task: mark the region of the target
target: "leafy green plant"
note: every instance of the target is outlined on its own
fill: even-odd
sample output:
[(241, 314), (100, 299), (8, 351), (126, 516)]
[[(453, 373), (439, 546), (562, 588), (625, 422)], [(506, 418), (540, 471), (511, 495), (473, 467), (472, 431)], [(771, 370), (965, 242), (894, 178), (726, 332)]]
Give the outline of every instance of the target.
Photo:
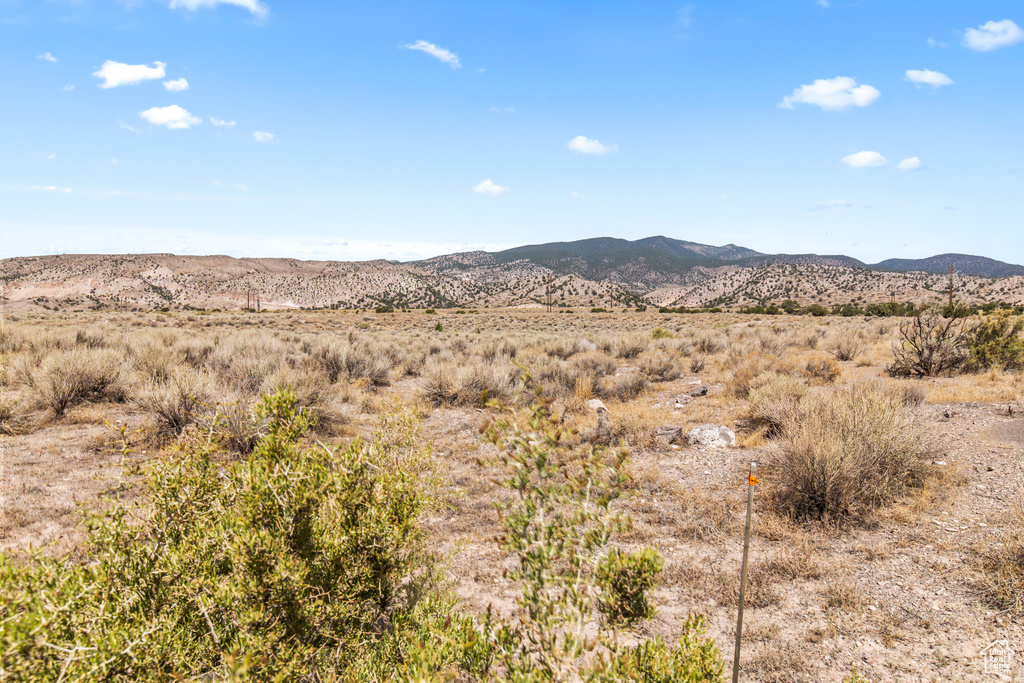
[(1009, 311), (1001, 311), (992, 315), (987, 316), (974, 328), (967, 341), (970, 357), (970, 365), (976, 368), (995, 368), (1017, 370), (1024, 368), (1024, 316), (1011, 316)]
[(642, 619), (653, 617), (656, 611), (648, 598), (648, 592), (655, 586), (657, 574), (663, 569), (664, 561), (654, 548), (646, 547), (638, 552), (630, 554), (614, 548), (600, 561), (596, 569), (596, 582), (603, 589), (597, 600), (597, 608), (613, 624), (632, 624)]
[[(385, 657), (389, 624), (402, 624), (402, 633), (414, 630), (413, 622), (443, 623), (452, 605), (436, 595), (435, 562), (417, 522), (425, 503), (421, 471), (427, 456), (407, 438), (379, 438), (372, 444), (357, 442), (337, 451), (299, 445), (310, 422), (287, 390), (262, 398), (256, 409), (266, 428), (252, 455), (244, 461), (223, 462), (213, 441), (198, 437), (186, 442), (176, 456), (156, 463), (148, 477), (148, 504), (145, 510), (119, 505), (90, 523), (88, 564), (39, 559), (20, 565), (0, 559), (0, 669), (14, 681), (122, 681), (208, 678), (255, 681), (320, 679), (358, 669), (366, 659)], [(400, 670), (404, 662), (392, 661), (385, 668)]]
[(722, 680), (724, 665), (717, 647), (712, 639), (704, 637), (707, 629), (705, 616), (690, 614), (683, 626), (682, 633), (674, 649), (669, 648), (664, 642), (656, 638), (644, 642), (634, 648), (627, 648), (606, 660), (599, 658), (598, 662), (586, 680), (593, 683), (608, 683), (623, 681), (642, 683), (716, 683)]
[[(504, 483), (513, 496), (497, 505), (505, 530), (501, 540), (502, 548), (516, 554), (519, 564), (506, 575), (521, 585), (520, 615), (502, 622), (489, 613), (484, 625), (492, 634), (495, 661), (504, 668), (506, 679), (519, 683), (575, 680), (578, 674), (588, 681), (718, 681), (722, 668), (714, 642), (701, 639), (694, 629), (686, 629), (688, 641), (672, 652), (659, 642), (642, 645), (641, 649), (619, 648), (615, 634), (609, 635), (600, 622), (597, 637), (586, 636), (595, 608), (604, 608), (611, 619), (628, 623), (652, 614), (647, 595), (662, 560), (652, 548), (631, 555), (605, 549), (615, 533), (626, 529), (630, 520), (612, 507), (625, 485), (625, 453), (590, 444), (581, 450), (572, 450), (566, 434), (538, 399), (525, 417), (511, 412), (487, 432), (490, 440), (502, 448), (496, 464), (508, 472)], [(580, 658), (598, 649), (590, 669), (581, 668)], [(674, 678), (687, 667), (704, 673), (697, 677)]]

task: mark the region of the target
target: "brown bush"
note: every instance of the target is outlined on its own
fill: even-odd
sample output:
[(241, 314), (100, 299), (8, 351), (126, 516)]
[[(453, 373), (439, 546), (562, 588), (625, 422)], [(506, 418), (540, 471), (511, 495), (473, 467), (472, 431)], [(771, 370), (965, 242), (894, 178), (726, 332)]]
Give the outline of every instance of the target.
[(899, 393), (873, 385), (863, 385), (840, 391), (810, 393), (794, 404), (790, 413), (780, 416), (780, 438), (768, 465), (769, 476), (775, 484), (774, 499), (781, 509), (799, 519), (849, 519), (861, 517), (878, 507), (892, 501), (911, 486), (921, 482), (929, 469), (922, 456), (925, 447), (923, 426)]
[(108, 349), (75, 348), (69, 351), (57, 351), (44, 359), (38, 371), (33, 373), (30, 380), (38, 403), (51, 411), (56, 416), (62, 416), (70, 408), (85, 401), (105, 399), (115, 401), (125, 401), (129, 390), (129, 382), (123, 371), (123, 363), (119, 355)]
[(162, 429), (179, 434), (187, 427), (198, 422), (206, 410), (211, 398), (209, 378), (202, 372), (188, 366), (175, 368), (166, 380), (152, 382), (134, 393), (131, 401), (141, 409), (153, 413)]
[(807, 361), (805, 368), (808, 374), (812, 380), (825, 384), (830, 384), (840, 377), (842, 371), (838, 363), (833, 359), (822, 356), (818, 356)]

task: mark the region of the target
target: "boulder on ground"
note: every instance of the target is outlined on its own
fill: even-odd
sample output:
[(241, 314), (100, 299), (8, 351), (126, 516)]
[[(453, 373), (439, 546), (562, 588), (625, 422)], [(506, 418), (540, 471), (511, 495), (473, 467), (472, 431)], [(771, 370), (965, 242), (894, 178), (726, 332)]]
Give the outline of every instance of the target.
[(599, 399), (589, 399), (586, 404), (589, 409), (596, 412), (600, 413), (604, 412), (605, 413), (609, 412), (604, 403)]
[(655, 431), (655, 438), (657, 442), (668, 444), (678, 441), (682, 436), (683, 428), (679, 426), (664, 425), (656, 428)]
[(736, 445), (736, 440), (735, 433), (729, 428), (722, 426), (709, 423), (701, 425), (690, 430), (686, 435), (686, 440), (688, 444), (702, 448), (718, 448), (731, 447)]

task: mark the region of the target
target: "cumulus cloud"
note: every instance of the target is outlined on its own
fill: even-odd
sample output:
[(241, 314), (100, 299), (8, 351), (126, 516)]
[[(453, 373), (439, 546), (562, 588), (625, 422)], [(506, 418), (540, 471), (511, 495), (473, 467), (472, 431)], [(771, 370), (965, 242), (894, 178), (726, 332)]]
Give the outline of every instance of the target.
[(905, 72), (906, 80), (914, 83), (918, 85), (930, 85), (936, 88), (942, 86), (955, 84), (946, 74), (940, 72), (924, 69), (922, 70), (908, 70)]
[(162, 125), (169, 129), (188, 129), (194, 125), (200, 125), (201, 119), (193, 116), (185, 109), (177, 105), (171, 105), (166, 107), (154, 107), (140, 113), (139, 116), (154, 125)]
[(590, 139), (581, 135), (575, 137), (567, 143), (569, 149), (580, 153), (594, 155), (602, 155), (610, 151), (617, 151), (617, 145), (607, 146), (595, 139)]
[(809, 85), (802, 85), (793, 91), (792, 95), (785, 97), (778, 107), (791, 108), (797, 103), (816, 105), (825, 110), (843, 110), (853, 107), (865, 107), (875, 101), (881, 94), (877, 89), (869, 85), (858, 85), (855, 79), (848, 77), (837, 77), (830, 79), (818, 79)]
[(184, 91), (189, 88), (189, 84), (185, 78), (178, 78), (180, 79), (164, 81), (163, 85), (167, 91), (174, 92)]
[(1007, 19), (1000, 21), (990, 21), (983, 24), (976, 29), (972, 28), (966, 29), (962, 43), (967, 48), (978, 51), (989, 51), (1004, 47), (1009, 47), (1024, 40), (1024, 31), (1012, 20)]
[(164, 78), (166, 64), (158, 61), (151, 67), (144, 65), (131, 65), (108, 60), (92, 75), (105, 81), (98, 86), (105, 89), (117, 87), (124, 85), (135, 85), (144, 81)]
[(37, 56), (37, 59), (48, 62), (53, 63), (59, 61), (49, 52), (45, 52)]
[(267, 14), (268, 10), (267, 6), (258, 0), (170, 0), (169, 5), (171, 9), (183, 8), (191, 11), (195, 11), (201, 8), (213, 8), (219, 5), (230, 5), (240, 7), (248, 10), (254, 15), (258, 17), (263, 17)]
[(847, 200), (835, 200), (821, 203), (808, 207), (808, 211), (820, 211), (835, 208), (852, 208), (852, 203)]
[(253, 134), (254, 139), (258, 142), (262, 143), (266, 143), (270, 142), (274, 139), (275, 135), (273, 133), (262, 131), (255, 131)]
[(499, 196), (509, 193), (510, 189), (496, 184), (490, 179), (486, 179), (474, 187), (473, 186), (473, 191), (478, 193), (491, 195), (492, 196)]
[(846, 156), (842, 160), (843, 163), (854, 168), (877, 167), (885, 165), (887, 161), (885, 157), (878, 153), (873, 151), (863, 151)]
[(897, 165), (897, 168), (902, 171), (911, 171), (920, 169), (923, 165), (920, 159), (916, 156), (901, 160)]
[(408, 49), (422, 51), (436, 58), (441, 61), (450, 65), (452, 69), (457, 69), (461, 68), (461, 64), (456, 54), (448, 50), (423, 40), (417, 40), (415, 43), (405, 44), (401, 47)]
[(210, 121), (213, 126), (218, 127), (232, 127), (236, 125), (236, 122), (233, 120), (230, 121), (218, 119), (210, 116)]

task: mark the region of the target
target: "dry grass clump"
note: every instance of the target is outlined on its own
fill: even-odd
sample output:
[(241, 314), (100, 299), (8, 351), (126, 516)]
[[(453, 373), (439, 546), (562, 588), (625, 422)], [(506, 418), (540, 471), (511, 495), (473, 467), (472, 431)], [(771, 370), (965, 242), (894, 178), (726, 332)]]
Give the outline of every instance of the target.
[(45, 358), (36, 372), (32, 373), (28, 379), (35, 392), (35, 399), (39, 405), (51, 411), (57, 417), (63, 416), (69, 408), (89, 400), (107, 400), (123, 402), (129, 391), (129, 382), (124, 371), (121, 356), (109, 349), (74, 348), (67, 351), (57, 351)]
[(476, 350), (477, 354), (484, 360), (491, 363), (499, 361), (504, 361), (514, 359), (517, 355), (519, 349), (518, 345), (505, 336), (490, 340), (479, 344)]
[(832, 341), (829, 349), (836, 359), (840, 361), (853, 361), (864, 349), (864, 342), (857, 334), (847, 332), (840, 335)]
[(737, 398), (748, 398), (754, 379), (766, 373), (792, 374), (793, 370), (788, 364), (782, 363), (775, 357), (758, 351), (742, 356), (738, 356), (729, 360), (729, 364), (733, 369), (726, 383), (727, 391)]
[(699, 353), (706, 355), (713, 355), (718, 353), (725, 349), (725, 343), (715, 335), (709, 332), (705, 332), (697, 336), (694, 342), (694, 346)]
[(750, 383), (748, 399), (750, 403), (749, 417), (756, 427), (764, 428), (767, 434), (773, 435), (779, 433), (786, 422), (797, 408), (800, 401), (806, 397), (810, 390), (805, 381), (794, 377), (772, 373), (764, 373), (754, 378)]
[(173, 369), (165, 380), (153, 381), (135, 392), (132, 397), (132, 403), (141, 409), (153, 413), (162, 429), (179, 434), (188, 426), (199, 421), (209, 404), (212, 395), (209, 378), (202, 372), (189, 366), (180, 366)]
[(631, 359), (636, 358), (648, 348), (649, 342), (648, 337), (640, 334), (633, 334), (631, 335), (624, 335), (616, 338), (613, 345), (614, 356), (623, 359)]
[(265, 382), (262, 392), (263, 395), (271, 395), (283, 390), (289, 392), (295, 396), (296, 407), (302, 409), (312, 420), (311, 428), (318, 433), (329, 433), (345, 421), (344, 416), (333, 408), (332, 403), (336, 395), (336, 391), (323, 374), (310, 370), (297, 370), (281, 368)]
[(572, 339), (561, 337), (544, 342), (542, 349), (548, 356), (561, 359), (566, 360), (578, 353), (589, 353), (597, 350), (597, 345), (590, 341), (585, 339)]
[(1018, 503), (1012, 514), (1010, 530), (1005, 534), (1001, 547), (986, 546), (981, 549), (982, 587), (992, 604), (1000, 609), (1019, 614), (1024, 614), (1024, 505)]
[(8, 399), (0, 398), (0, 434), (12, 436), (21, 433), (25, 427), (26, 419), (21, 410), (21, 401), (16, 398)]
[(459, 365), (447, 360), (440, 359), (429, 362), (423, 371), (424, 397), (436, 406), (482, 406), (491, 400), (508, 401), (511, 397), (512, 391), (518, 376), (512, 369), (481, 361), (471, 362)]
[(774, 503), (797, 519), (840, 520), (860, 517), (880, 506), (887, 504), (925, 477), (927, 466), (922, 456), (925, 446), (923, 425), (899, 393), (871, 384), (829, 392), (811, 392), (792, 404), (789, 412), (778, 415), (779, 437), (768, 467), (774, 486)]
[(653, 355), (647, 356), (641, 359), (639, 366), (640, 371), (651, 381), (656, 382), (665, 382), (672, 381), (678, 378), (680, 374), (678, 367), (675, 363), (667, 354), (662, 353), (658, 353)]
[(811, 380), (823, 384), (830, 384), (840, 377), (842, 371), (839, 365), (834, 359), (823, 356), (816, 356), (807, 361), (805, 368)]

